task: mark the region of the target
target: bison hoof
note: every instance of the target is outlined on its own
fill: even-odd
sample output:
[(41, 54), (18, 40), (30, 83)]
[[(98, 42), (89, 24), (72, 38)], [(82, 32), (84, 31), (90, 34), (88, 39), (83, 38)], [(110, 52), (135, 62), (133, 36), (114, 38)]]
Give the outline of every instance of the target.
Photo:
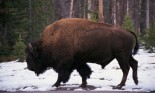
[(138, 80), (134, 80), (135, 84), (138, 85)]
[(86, 88), (86, 85), (82, 84), (79, 86), (82, 88)]
[(87, 84), (88, 83), (83, 83), (79, 86), (82, 88), (86, 88)]
[(61, 85), (56, 83), (51, 87), (59, 87)]
[(122, 89), (123, 86), (121, 85), (116, 85), (118, 86), (114, 86), (113, 89)]

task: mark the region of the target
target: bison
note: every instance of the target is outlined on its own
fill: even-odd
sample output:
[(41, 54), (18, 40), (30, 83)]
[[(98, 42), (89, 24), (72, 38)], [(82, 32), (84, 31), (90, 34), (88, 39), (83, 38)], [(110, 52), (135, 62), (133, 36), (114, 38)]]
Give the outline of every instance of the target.
[(82, 78), (82, 82), (81, 87), (86, 87), (87, 83), (87, 78), (89, 78), (92, 72), (90, 68), (87, 64), (87, 62), (95, 63), (100, 64), (103, 68), (107, 65), (114, 59), (116, 58), (121, 69), (123, 73), (122, 81), (115, 88), (121, 89), (125, 84), (129, 70), (130, 66), (132, 68), (133, 72), (133, 79), (136, 85), (137, 83), (138, 85), (137, 70), (138, 66), (138, 62), (133, 58), (132, 54), (136, 54), (139, 48), (137, 39), (136, 35), (132, 32), (117, 26), (109, 25), (111, 24), (93, 22), (88, 20), (76, 18), (65, 18), (67, 19), (62, 19), (53, 23), (53, 24), (47, 26), (43, 32), (42, 37), (38, 41), (32, 42), (27, 45), (26, 52), (26, 60), (28, 69), (35, 72), (38, 75), (50, 68), (52, 68), (58, 73), (58, 77), (56, 83), (52, 86), (56, 86), (56, 87), (60, 86), (61, 81), (62, 82), (64, 83), (68, 81), (71, 73), (72, 73), (72, 71), (76, 69), (79, 73)]

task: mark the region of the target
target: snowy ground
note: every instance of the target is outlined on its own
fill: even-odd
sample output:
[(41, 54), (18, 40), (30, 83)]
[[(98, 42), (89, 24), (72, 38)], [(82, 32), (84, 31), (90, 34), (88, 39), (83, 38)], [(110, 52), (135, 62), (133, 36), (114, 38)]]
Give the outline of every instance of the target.
[(55, 83), (55, 82), (57, 78), (57, 73), (56, 73), (51, 69), (42, 74), (38, 77), (32, 72), (25, 68), (27, 67), (26, 62), (22, 63), (16, 62), (16, 61), (0, 63), (0, 91), (42, 91), (61, 90), (67, 90), (82, 91), (86, 90), (99, 91), (145, 91), (155, 91), (155, 53), (148, 53), (144, 50), (140, 49), (138, 54), (134, 56), (135, 59), (139, 61), (138, 75), (139, 79), (139, 84), (137, 87), (134, 83), (132, 79), (132, 69), (130, 69), (130, 72), (127, 79), (126, 86), (121, 90), (112, 89), (112, 86), (114, 86), (120, 83), (122, 76), (122, 72), (116, 60), (113, 60), (110, 64), (105, 67), (105, 69), (101, 69), (101, 66), (96, 64), (89, 64), (93, 72), (90, 79), (86, 80), (88, 81), (88, 88), (84, 89), (80, 88), (79, 86), (81, 83), (81, 79), (78, 73), (75, 70), (72, 74), (69, 81), (65, 84), (61, 84), (61, 87), (57, 88), (51, 86)]

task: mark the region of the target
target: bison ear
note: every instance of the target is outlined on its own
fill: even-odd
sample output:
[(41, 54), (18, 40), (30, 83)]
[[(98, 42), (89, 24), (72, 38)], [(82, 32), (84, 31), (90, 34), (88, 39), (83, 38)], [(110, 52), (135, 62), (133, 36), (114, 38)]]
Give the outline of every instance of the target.
[(33, 52), (33, 48), (30, 42), (29, 45), (30, 52)]

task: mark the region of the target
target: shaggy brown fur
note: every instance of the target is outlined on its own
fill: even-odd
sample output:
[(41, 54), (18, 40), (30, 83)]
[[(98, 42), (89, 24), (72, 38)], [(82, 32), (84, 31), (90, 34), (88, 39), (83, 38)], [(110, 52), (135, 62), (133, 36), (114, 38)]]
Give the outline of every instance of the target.
[[(91, 71), (89, 67), (86, 63), (86, 62), (90, 62), (100, 64), (103, 68), (108, 64), (115, 58), (117, 59), (120, 66), (123, 72), (123, 77), (121, 83), (115, 88), (122, 88), (125, 84), (129, 70), (130, 66), (133, 70), (133, 78), (135, 83), (138, 84), (137, 73), (137, 67), (138, 62), (132, 57), (132, 50), (134, 46), (134, 53), (135, 55), (138, 50), (138, 45), (137, 38), (135, 34), (131, 32), (121, 28), (122, 27), (113, 26), (109, 24), (102, 23), (98, 23), (82, 19), (74, 18), (70, 18), (66, 19), (62, 19), (46, 27), (46, 28), (43, 33), (42, 38), (38, 41), (36, 41), (41, 43), (36, 44), (36, 42), (32, 43), (31, 42), (32, 47), (28, 46), (27, 51), (28, 57), (31, 56), (31, 58), (27, 60), (27, 63), (33, 62), (34, 64), (33, 66), (28, 64), (29, 68), (34, 71), (38, 74), (40, 74), (39, 71), (37, 73), (37, 69), (40, 69), (40, 72), (42, 72), (48, 68), (48, 67), (52, 67), (58, 74), (58, 79), (54, 86), (59, 86), (61, 82), (67, 82), (71, 73), (74, 69), (77, 69), (82, 78), (82, 85), (80, 86), (86, 86), (87, 82), (86, 83), (86, 79), (90, 77)], [(33, 53), (38, 53), (38, 51), (42, 51), (35, 57), (33, 55), (32, 57)], [(33, 47), (38, 47), (38, 50), (33, 49), (33, 51), (31, 51)]]

